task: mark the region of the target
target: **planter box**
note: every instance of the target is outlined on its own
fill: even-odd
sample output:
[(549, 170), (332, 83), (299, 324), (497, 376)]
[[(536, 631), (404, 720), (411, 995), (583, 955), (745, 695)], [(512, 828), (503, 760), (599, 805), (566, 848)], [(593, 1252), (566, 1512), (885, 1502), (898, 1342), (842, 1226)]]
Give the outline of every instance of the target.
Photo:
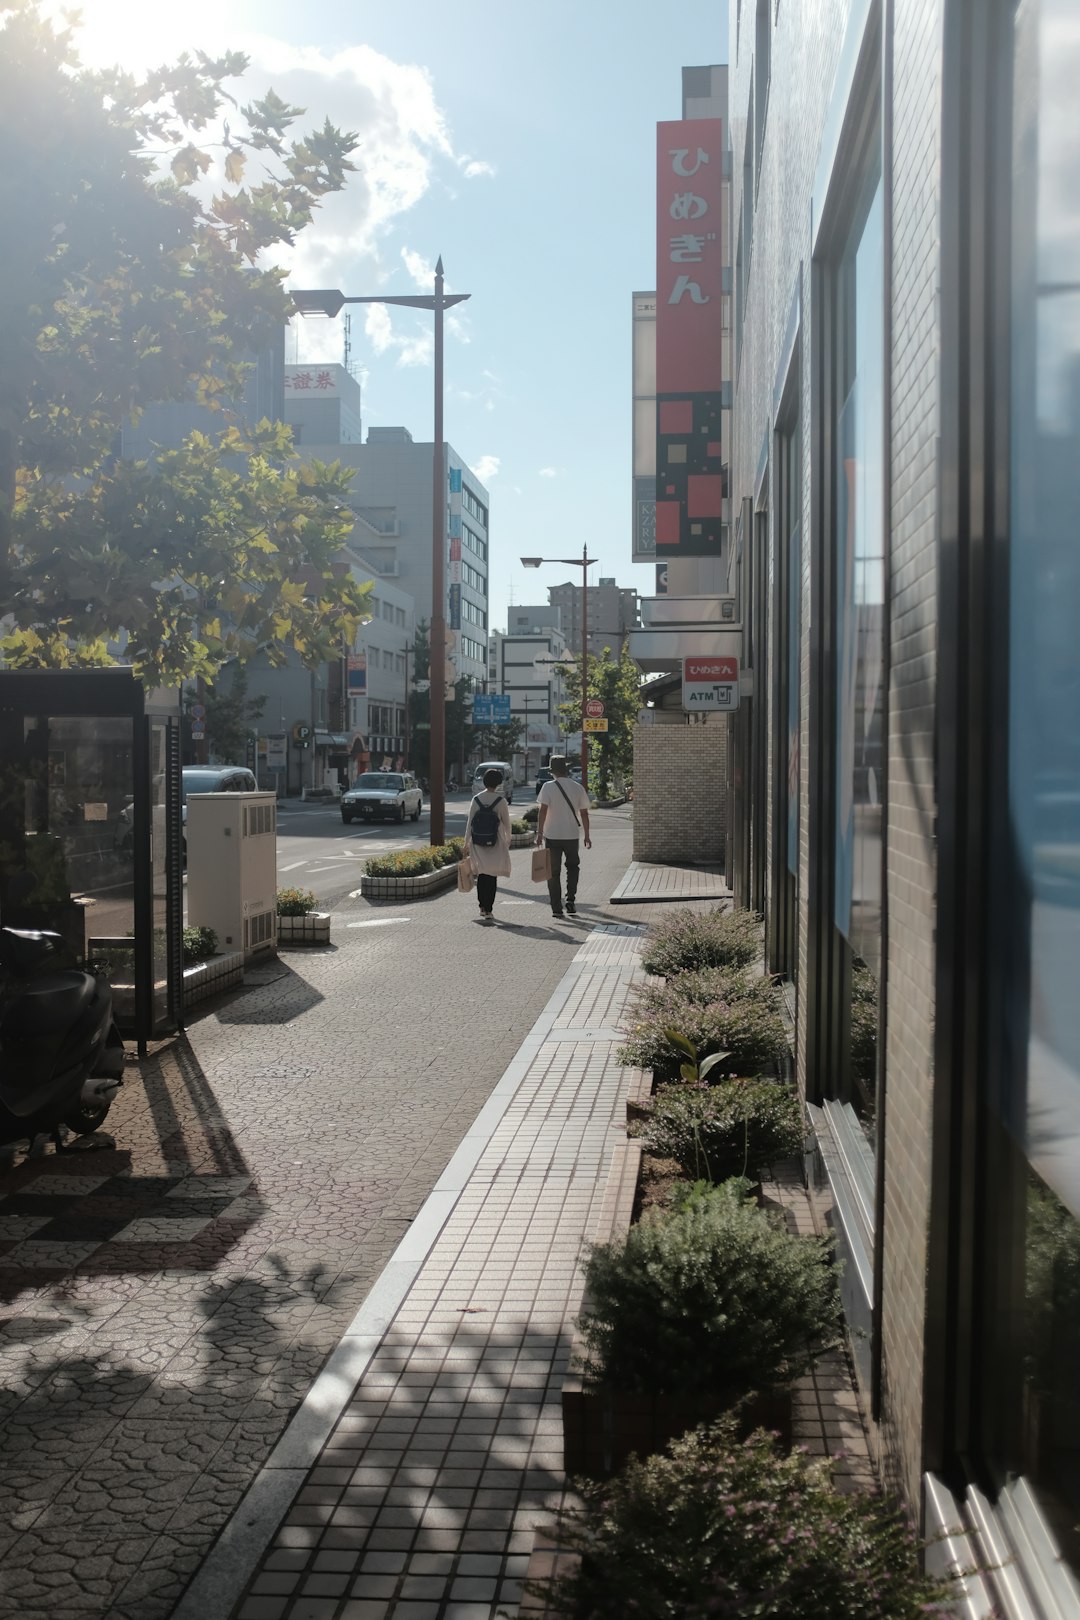
[[(360, 894), (369, 899), (405, 901), (428, 896), (457, 886), (457, 862), (433, 872), (412, 876), (397, 875), (379, 876), (361, 875)], [(511, 850), (532, 846), (535, 840), (535, 832), (511, 834), (510, 845)]]
[(244, 953), (240, 951), (229, 951), (220, 954), (184, 969), (182, 983), (182, 1005), (185, 1010), (213, 996), (242, 985), (244, 981)]
[(301, 916), (277, 916), (277, 935), (278, 945), (289, 944), (308, 944), (325, 945), (330, 943), (330, 931), (331, 913), (311, 912)]
[(457, 880), (457, 867), (455, 862), (448, 866), (433, 872), (412, 876), (395, 875), (381, 876), (361, 875), (360, 894), (370, 899), (405, 901), (428, 896), (456, 886)]

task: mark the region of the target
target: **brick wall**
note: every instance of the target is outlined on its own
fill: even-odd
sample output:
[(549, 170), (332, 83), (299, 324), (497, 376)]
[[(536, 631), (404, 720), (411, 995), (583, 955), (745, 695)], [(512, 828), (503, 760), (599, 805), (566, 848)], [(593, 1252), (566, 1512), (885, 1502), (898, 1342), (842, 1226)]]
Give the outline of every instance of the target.
[(637, 725), (634, 729), (634, 858), (639, 861), (723, 863), (725, 851), (727, 728), (726, 723), (701, 725)]

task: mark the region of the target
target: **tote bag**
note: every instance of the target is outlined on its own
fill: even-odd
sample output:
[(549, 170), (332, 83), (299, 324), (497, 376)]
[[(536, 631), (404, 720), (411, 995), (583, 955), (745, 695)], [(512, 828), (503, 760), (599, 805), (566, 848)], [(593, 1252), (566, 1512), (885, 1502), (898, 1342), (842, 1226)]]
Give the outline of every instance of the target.
[(475, 873), (470, 859), (466, 857), (458, 863), (457, 872), (457, 882), (458, 892), (469, 893), (473, 891), (475, 884)]
[(535, 882), (547, 882), (551, 875), (551, 852), (547, 847), (533, 849), (531, 860), (531, 879)]

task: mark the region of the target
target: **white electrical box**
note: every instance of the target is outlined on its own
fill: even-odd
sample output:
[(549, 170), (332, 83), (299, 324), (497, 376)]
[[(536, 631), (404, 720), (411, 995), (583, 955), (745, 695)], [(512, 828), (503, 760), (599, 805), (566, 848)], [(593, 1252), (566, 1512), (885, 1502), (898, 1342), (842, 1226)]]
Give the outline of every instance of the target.
[(217, 934), (220, 950), (243, 950), (246, 956), (277, 949), (276, 893), (277, 887), (277, 806), (274, 792), (238, 792), (228, 793), (188, 794), (186, 801), (187, 891), (187, 925), (209, 927)]

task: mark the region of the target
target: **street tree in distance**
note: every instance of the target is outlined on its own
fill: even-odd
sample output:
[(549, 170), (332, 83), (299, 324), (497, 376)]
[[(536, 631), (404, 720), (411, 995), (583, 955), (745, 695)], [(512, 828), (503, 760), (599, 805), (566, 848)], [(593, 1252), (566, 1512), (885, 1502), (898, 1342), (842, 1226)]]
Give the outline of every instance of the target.
[[(356, 138), (328, 124), (294, 136), (299, 112), (271, 92), (240, 107), (228, 87), (248, 66), (239, 53), (188, 56), (143, 74), (92, 70), (79, 60), (71, 27), (50, 19), (41, 0), (0, 0), (0, 217), (6, 221), (0, 324), (0, 613), (13, 624), (0, 647), (9, 664), (25, 667), (100, 664), (124, 657), (149, 684), (172, 684), (261, 649), (280, 664), (292, 646), (309, 665), (329, 657), (364, 615), (367, 595), (351, 578), (342, 550), (350, 528), (346, 472), (294, 459), (289, 431), (276, 422), (244, 426), (234, 416), (248, 364), (292, 313), (281, 269), (265, 268), (265, 254), (294, 242), (323, 197), (345, 186)], [(183, 448), (138, 465), (116, 459), (118, 431), (148, 404), (190, 400), (223, 413), (221, 434), (193, 434)]]
[[(249, 697), (247, 668), (238, 662), (224, 667), (212, 687), (208, 686), (203, 690), (202, 703), (205, 712), (202, 725), (211, 756), (222, 763), (239, 765), (252, 763), (248, 757), (252, 740), (255, 736), (266, 702), (265, 696)], [(186, 752), (194, 759), (194, 748), (190, 735), (192, 718), (191, 709), (196, 700), (195, 691), (185, 693), (184, 738)]]
[(476, 743), (484, 758), (510, 762), (514, 753), (521, 748), (524, 721), (519, 718), (504, 723), (481, 726), (476, 729)]
[[(641, 705), (640, 694), (641, 674), (624, 643), (617, 659), (606, 646), (599, 658), (589, 657), (587, 698), (602, 700), (609, 729), (604, 733), (592, 733), (589, 738), (589, 791), (601, 801), (609, 797), (616, 782), (624, 788), (633, 784), (633, 729)], [(566, 730), (578, 731), (581, 723), (581, 660), (578, 656), (567, 669), (565, 680), (566, 702), (559, 708)]]

